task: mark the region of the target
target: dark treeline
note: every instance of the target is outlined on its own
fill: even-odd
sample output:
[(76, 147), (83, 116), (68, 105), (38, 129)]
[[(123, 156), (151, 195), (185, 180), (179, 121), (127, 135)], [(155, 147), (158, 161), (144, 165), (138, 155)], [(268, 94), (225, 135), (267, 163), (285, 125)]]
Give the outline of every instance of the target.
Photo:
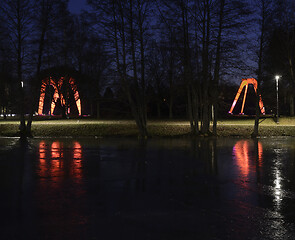
[[(1, 0), (0, 5), (0, 97), (1, 112), (4, 116), (11, 112), (20, 114), (20, 133), (30, 134), (33, 115), (37, 108), (42, 72), (48, 69), (66, 67), (79, 73), (78, 83), (84, 111), (98, 117), (134, 117), (141, 137), (147, 136), (147, 118), (187, 118), (190, 123), (192, 135), (217, 135), (217, 119), (225, 116), (234, 97), (237, 83), (243, 78), (255, 77), (258, 82), (258, 93), (262, 94), (267, 112), (274, 111), (275, 99), (275, 86), (274, 77), (277, 73), (281, 76), (280, 95), (284, 102), (283, 112), (294, 117), (294, 89), (295, 23), (295, 4), (290, 0), (248, 0), (87, 0), (89, 12), (83, 11), (78, 15), (69, 13), (67, 0)], [(256, 117), (253, 135), (257, 137), (260, 112), (257, 100)], [(24, 114), (30, 114), (26, 124)], [(213, 128), (209, 127), (212, 120)]]

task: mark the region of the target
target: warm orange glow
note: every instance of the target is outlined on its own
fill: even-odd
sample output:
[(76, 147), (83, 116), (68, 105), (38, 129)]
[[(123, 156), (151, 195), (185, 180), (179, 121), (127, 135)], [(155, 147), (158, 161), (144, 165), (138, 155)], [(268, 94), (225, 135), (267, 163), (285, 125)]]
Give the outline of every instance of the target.
[(262, 165), (263, 157), (263, 150), (262, 145), (259, 141), (258, 144), (258, 159), (259, 167), (263, 166)]
[(79, 142), (74, 142), (73, 151), (73, 162), (72, 173), (75, 177), (77, 179), (81, 179), (82, 177), (82, 148)]
[(70, 77), (69, 82), (72, 88), (74, 95), (74, 99), (75, 99), (79, 114), (80, 116), (81, 114), (81, 105), (79, 95), (77, 88), (77, 85), (75, 83), (73, 78), (71, 78)]
[(81, 102), (79, 98), (76, 102), (79, 114), (81, 117)]
[(83, 174), (83, 170), (82, 166), (83, 162), (83, 155), (82, 147), (79, 142), (75, 141), (71, 142), (67, 141), (63, 142), (46, 140), (39, 143), (39, 159), (38, 168), (36, 168), (37, 177), (34, 182), (34, 197), (39, 200), (33, 203), (39, 214), (47, 214), (51, 225), (56, 219), (56, 211), (63, 208), (66, 208), (65, 215), (58, 216), (61, 222), (65, 221), (72, 224), (74, 226), (78, 226), (88, 221), (85, 217), (85, 212), (76, 207), (88, 199), (84, 197), (86, 187), (84, 181), (82, 181)]
[(41, 141), (39, 144), (39, 158), (40, 162), (39, 166), (40, 172), (40, 176), (46, 176), (47, 169), (46, 162), (46, 146), (44, 141)]
[(73, 151), (73, 158), (76, 159), (81, 160), (82, 156), (82, 148), (79, 142), (74, 142)]
[(45, 146), (46, 146), (44, 141), (41, 141), (39, 144), (39, 158), (43, 160), (44, 160), (46, 156), (46, 151), (45, 153), (46, 149)]
[[(51, 144), (48, 148), (43, 140), (39, 144), (39, 173), (40, 177), (46, 177), (44, 178), (53, 177), (51, 178), (59, 177), (55, 180), (55, 184), (57, 184), (62, 176), (64, 176), (69, 173), (77, 180), (80, 180), (82, 177), (82, 148), (79, 142), (75, 141), (70, 149), (72, 151), (72, 156), (71, 161), (65, 161), (65, 148), (60, 142), (56, 141)], [(70, 157), (71, 155), (66, 155)]]
[(248, 154), (249, 148), (248, 141), (240, 141), (236, 143), (234, 147), (234, 154), (236, 157), (237, 163), (241, 170), (241, 173), (244, 175), (248, 175), (249, 171), (249, 152)]
[[(251, 164), (250, 160), (253, 160), (254, 154), (250, 154), (255, 150), (253, 144), (250, 144), (249, 140), (241, 140), (236, 143), (233, 149), (233, 154), (235, 157), (238, 165), (243, 176), (248, 176), (249, 174), (250, 168), (250, 164)], [(262, 166), (263, 156), (263, 149), (262, 145), (259, 141), (258, 144), (258, 164), (260, 168)]]
[[(61, 93), (61, 89), (65, 79), (66, 78), (62, 77), (58, 79), (54, 79), (51, 77), (42, 80), (39, 102), (38, 113), (40, 115), (42, 115), (44, 106), (44, 102), (46, 87), (50, 85), (54, 88), (54, 93), (53, 97), (51, 101), (50, 110), (50, 112), (52, 115), (56, 106), (56, 103), (60, 97), (61, 106), (65, 106), (66, 102), (65, 97)], [(72, 89), (79, 114), (80, 116), (81, 114), (81, 102), (78, 90), (77, 89), (77, 84), (76, 86), (75, 81), (73, 78), (69, 78), (69, 83)], [(70, 113), (70, 107), (67, 112)]]
[(57, 159), (61, 157), (60, 143), (58, 142), (53, 142), (51, 146), (51, 150), (52, 156), (53, 159)]
[(42, 115), (44, 102), (45, 93), (46, 87), (48, 84), (48, 79), (44, 79), (42, 82), (40, 93), (39, 105), (38, 110), (38, 114), (41, 115)]
[[(254, 87), (255, 92), (257, 95), (257, 80), (253, 78), (250, 78), (246, 79), (242, 79), (240, 86), (234, 100), (230, 110), (229, 113), (232, 114), (232, 112), (236, 104), (243, 89), (245, 86), (245, 89), (243, 101), (241, 110), (240, 114), (245, 114), (243, 113), (244, 109), (244, 106), (246, 98), (248, 87), (249, 84), (252, 84)], [(260, 110), (263, 115), (265, 114), (265, 111), (263, 103), (261, 96), (260, 94), (259, 97), (259, 104)]]

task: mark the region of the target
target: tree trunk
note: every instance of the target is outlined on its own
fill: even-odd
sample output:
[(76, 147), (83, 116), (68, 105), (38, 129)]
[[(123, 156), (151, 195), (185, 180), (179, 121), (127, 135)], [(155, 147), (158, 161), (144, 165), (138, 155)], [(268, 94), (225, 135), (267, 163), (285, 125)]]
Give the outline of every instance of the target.
[(7, 116), (7, 106), (3, 106), (3, 119), (6, 120)]
[(221, 54), (221, 37), (223, 26), (223, 22), (224, 10), (225, 0), (221, 0), (220, 3), (219, 22), (219, 26), (217, 40), (216, 56), (214, 74), (213, 92), (212, 96), (213, 100), (213, 115), (212, 113), (213, 119), (213, 133), (216, 137), (217, 133), (217, 125), (218, 101), (218, 96), (219, 74), (220, 70)]
[(173, 109), (174, 97), (173, 92), (174, 94), (173, 88), (173, 84), (172, 69), (170, 69), (169, 74), (169, 119), (172, 119), (173, 117)]
[[(134, 90), (135, 100), (130, 102), (132, 106), (134, 117), (138, 120), (136, 120), (138, 128), (139, 128), (140, 136), (144, 138), (147, 137), (146, 116), (145, 106), (144, 87), (143, 85), (139, 85), (138, 81), (137, 70), (136, 56), (135, 45), (134, 29), (133, 26), (134, 25), (133, 10), (132, 0), (130, 0), (130, 13), (129, 18), (130, 36), (131, 50), (132, 60), (133, 72), (133, 76)], [(144, 84), (144, 79), (140, 79), (142, 80), (142, 84)], [(141, 59), (143, 53), (141, 51)]]
[(143, 20), (142, 10), (143, 12), (142, 6), (140, 2), (136, 2), (138, 3), (138, 19), (139, 33), (140, 53), (140, 61), (141, 69), (140, 67), (141, 77), (141, 97), (140, 102), (142, 106), (142, 118), (143, 124), (145, 127), (146, 130), (147, 120), (147, 106), (145, 92), (145, 60), (144, 41), (144, 33), (143, 24), (144, 18)]
[(161, 100), (158, 100), (157, 105), (157, 112), (158, 118), (161, 118)]
[(187, 84), (187, 97), (188, 101), (187, 106), (187, 113), (189, 118), (191, 131), (191, 134), (194, 134), (195, 132), (194, 124), (193, 120), (192, 105), (192, 101), (191, 90), (189, 86)]
[(42, 9), (42, 17), (43, 17), (41, 34), (40, 37), (39, 41), (38, 58), (36, 73), (36, 75), (34, 79), (33, 80), (32, 92), (33, 92), (31, 103), (31, 107), (26, 128), (27, 134), (32, 137), (31, 128), (33, 119), (33, 115), (37, 107), (39, 94), (40, 84), (39, 74), (40, 74), (42, 63), (43, 50), (44, 50), (45, 35), (47, 31), (49, 19), (48, 20), (50, 12), (48, 12), (48, 6), (45, 6), (46, 2), (43, 2)]
[(289, 107), (290, 105), (290, 116), (293, 117), (294, 115), (294, 96), (293, 92), (290, 96), (289, 103), (290, 101)]
[(21, 24), (22, 26), (22, 17), (20, 14), (20, 3), (21, 2), (17, 1), (17, 28), (17, 35), (18, 39), (17, 46), (17, 66), (18, 86), (20, 94), (19, 97), (20, 119), (20, 124), (19, 128), (21, 137), (25, 137), (26, 135), (26, 130), (24, 106), (24, 91), (23, 86), (22, 71), (22, 67), (23, 63), (22, 58), (23, 42), (22, 29)]
[(198, 132), (197, 128), (198, 124), (195, 120), (195, 116), (196, 106), (195, 107), (196, 99), (195, 100), (196, 95), (194, 93), (193, 76), (191, 63), (190, 46), (189, 36), (188, 21), (188, 12), (187, 7), (188, 7), (184, 1), (182, 1), (181, 4), (182, 18), (183, 40), (183, 52), (184, 56), (183, 63), (183, 71), (184, 79), (186, 84), (187, 98), (187, 111), (190, 123), (191, 130), (191, 134), (195, 136), (199, 133)]
[[(144, 138), (147, 137), (146, 121), (142, 119), (147, 117), (146, 116), (139, 102), (140, 96), (138, 87), (135, 56), (133, 29), (133, 22), (132, 11), (130, 11), (129, 22), (130, 26), (131, 44), (133, 71), (134, 76), (133, 77), (133, 82), (135, 85), (135, 90), (134, 95), (135, 101), (133, 98), (127, 78), (127, 65), (126, 60), (127, 56), (126, 51), (126, 39), (125, 20), (123, 8), (121, 2), (117, 2), (113, 1), (113, 11), (114, 35), (115, 50), (116, 56), (116, 60), (117, 70), (120, 76), (122, 86), (126, 94), (131, 110), (132, 114), (134, 118), (139, 131), (139, 135)], [(122, 61), (120, 60), (119, 39), (121, 39), (122, 55)], [(117, 4), (119, 11), (119, 16), (117, 13), (115, 4)], [(119, 24), (117, 21), (117, 17), (119, 17), (121, 21)], [(132, 10), (132, 2), (130, 1), (131, 7), (130, 5), (130, 10)]]
[(256, 99), (256, 106), (255, 119), (253, 133), (251, 135), (252, 138), (256, 138), (257, 137), (259, 133), (258, 128), (259, 130), (259, 126), (260, 110), (259, 102), (260, 96), (259, 98), (260, 94), (259, 89), (257, 86)]
[(101, 115), (100, 117), (100, 102), (98, 98), (96, 102), (96, 107), (97, 111), (96, 116), (97, 119), (100, 119)]
[(194, 128), (195, 135), (198, 135), (199, 133), (199, 113), (198, 108), (199, 110), (198, 105), (198, 97), (197, 90), (194, 88), (192, 88), (192, 94), (193, 98), (192, 99), (193, 115), (193, 119), (195, 127), (194, 126), (195, 130)]
[(202, 130), (201, 128), (202, 133), (206, 135), (209, 134), (209, 127), (210, 123), (209, 112), (210, 114), (209, 107), (209, 98), (208, 94), (209, 86), (209, 55), (210, 25), (210, 21), (209, 0), (206, 0), (205, 3), (204, 11), (203, 30), (203, 48), (202, 53), (203, 71), (202, 75), (203, 79), (203, 107)]
[(262, 78), (262, 60), (263, 48), (265, 29), (265, 17), (266, 11), (265, 7), (265, 2), (266, 1), (262, 0), (261, 12), (262, 16), (261, 26), (260, 41), (259, 51), (258, 60), (258, 74), (257, 72), (258, 77), (257, 81), (256, 100), (256, 110), (254, 127), (253, 132), (251, 135), (252, 138), (256, 138), (257, 137), (259, 133), (258, 128), (259, 128), (259, 124), (260, 112), (261, 112), (259, 104), (260, 96), (261, 96), (260, 91), (260, 82)]
[(172, 119), (173, 117), (173, 97), (170, 93), (169, 104), (169, 119)]

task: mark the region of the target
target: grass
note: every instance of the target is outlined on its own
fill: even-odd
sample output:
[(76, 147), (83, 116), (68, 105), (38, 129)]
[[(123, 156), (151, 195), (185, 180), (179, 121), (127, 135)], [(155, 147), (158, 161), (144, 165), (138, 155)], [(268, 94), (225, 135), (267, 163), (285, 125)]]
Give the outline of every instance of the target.
[[(47, 137), (63, 137), (67, 136), (74, 137), (106, 137), (110, 136), (119, 137), (123, 136), (134, 137), (138, 136), (138, 131), (135, 122), (131, 120), (100, 120), (78, 119), (73, 119), (69, 120), (38, 120), (33, 122), (32, 129), (34, 136)], [(153, 120), (148, 122), (148, 131), (151, 137), (176, 137), (189, 135), (190, 130), (189, 121), (185, 120)], [(253, 130), (254, 120), (252, 119), (231, 119), (227, 120), (218, 121), (218, 136), (226, 137), (231, 136), (250, 137)], [(295, 118), (289, 118), (285, 117), (280, 119), (279, 125), (270, 118), (264, 120), (260, 123), (259, 132), (260, 136), (295, 136)], [(17, 136), (19, 122), (16, 120), (0, 120), (0, 136)]]

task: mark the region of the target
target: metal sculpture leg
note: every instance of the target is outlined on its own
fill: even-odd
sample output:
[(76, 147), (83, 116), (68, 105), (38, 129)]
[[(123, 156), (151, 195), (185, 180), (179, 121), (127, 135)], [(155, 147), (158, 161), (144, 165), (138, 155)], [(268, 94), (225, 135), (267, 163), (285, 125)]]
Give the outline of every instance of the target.
[(245, 80), (242, 80), (242, 81), (239, 88), (234, 100), (230, 110), (229, 113), (232, 114), (232, 112), (237, 102), (242, 91), (244, 86), (248, 84), (247, 83)]
[(240, 114), (244, 114), (243, 111), (244, 111), (244, 107), (247, 94), (248, 86), (249, 85), (245, 85), (245, 90), (243, 100), (242, 106)]

